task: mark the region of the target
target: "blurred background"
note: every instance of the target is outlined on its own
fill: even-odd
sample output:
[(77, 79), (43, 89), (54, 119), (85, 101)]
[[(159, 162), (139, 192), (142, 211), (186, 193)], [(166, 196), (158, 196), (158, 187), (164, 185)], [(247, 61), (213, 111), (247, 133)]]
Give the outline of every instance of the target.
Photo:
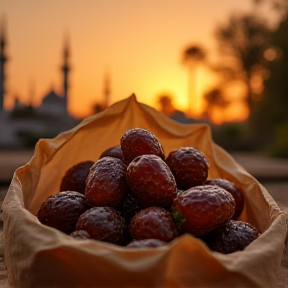
[[(183, 124), (196, 123), (206, 123), (210, 125), (214, 141), (228, 151), (238, 163), (263, 184), (282, 209), (288, 213), (288, 20), (288, 0), (200, 0), (137, 0), (53, 0), (0, 0), (0, 206), (7, 191), (15, 169), (26, 163), (31, 159), (35, 145), (39, 138), (52, 138), (62, 132), (72, 128), (85, 118), (104, 110), (111, 105), (136, 93), (137, 100), (165, 113), (168, 117)], [(278, 282), (278, 288), (288, 287), (287, 244)], [(0, 284), (7, 279), (2, 249), (0, 255)], [(2, 217), (0, 213), (0, 247), (1, 243)]]
[(205, 122), (211, 125), (214, 141), (229, 151), (250, 151), (275, 157), (288, 158), (288, 19), (288, 0), (248, 0), (244, 1), (214, 0), (191, 1), (157, 0), (136, 1), (128, 0), (85, 1), (68, 0), (48, 1), (26, 0), (1, 0), (0, 11), (0, 149), (33, 148), (39, 138), (50, 138), (77, 125), (82, 119), (104, 110), (110, 105), (135, 93), (138, 101), (147, 104), (164, 113), (176, 121), (183, 123)]

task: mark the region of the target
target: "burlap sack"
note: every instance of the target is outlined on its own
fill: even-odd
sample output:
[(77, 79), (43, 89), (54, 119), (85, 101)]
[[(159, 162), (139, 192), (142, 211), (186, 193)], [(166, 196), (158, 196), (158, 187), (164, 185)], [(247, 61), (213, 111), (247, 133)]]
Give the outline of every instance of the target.
[[(81, 124), (51, 140), (42, 139), (37, 143), (34, 156), (28, 164), (16, 170), (3, 205), (5, 261), (7, 265), (9, 282), (12, 287), (143, 287), (275, 287), (277, 272), (279, 268), (287, 230), (285, 213), (281, 211), (266, 189), (233, 160), (231, 156), (212, 141), (209, 126), (200, 124), (182, 125), (172, 121), (149, 106), (137, 102), (135, 95), (117, 103), (103, 112), (84, 120)], [(190, 235), (183, 235), (165, 247), (145, 250), (135, 250), (106, 243), (89, 240), (79, 241), (55, 229), (40, 224), (36, 216), (41, 203), (50, 195), (58, 193), (61, 178), (68, 168), (82, 160), (97, 160), (102, 150), (120, 143), (120, 138), (125, 131), (134, 127), (141, 127), (152, 131), (162, 143), (167, 156), (170, 150), (185, 146), (192, 146), (202, 151), (210, 163), (209, 178), (222, 177), (234, 182), (245, 191), (246, 205), (241, 218), (255, 226), (261, 231), (262, 235), (243, 251), (226, 255), (212, 252), (199, 240)]]

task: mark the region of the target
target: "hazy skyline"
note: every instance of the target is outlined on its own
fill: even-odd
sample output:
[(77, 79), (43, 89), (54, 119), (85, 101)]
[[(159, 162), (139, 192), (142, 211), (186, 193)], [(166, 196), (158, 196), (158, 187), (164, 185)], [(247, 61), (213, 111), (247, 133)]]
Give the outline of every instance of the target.
[[(87, 116), (91, 111), (92, 105), (103, 100), (105, 78), (108, 72), (111, 83), (111, 104), (135, 93), (140, 102), (156, 107), (158, 95), (164, 92), (173, 95), (175, 106), (185, 110), (188, 103), (188, 71), (182, 61), (182, 53), (188, 45), (198, 44), (204, 47), (211, 56), (215, 49), (214, 29), (219, 23), (223, 23), (231, 13), (250, 10), (251, 0), (239, 2), (226, 0), (178, 1), (150, 1), (115, 0), (99, 1), (77, 1), (61, 0), (57, 1), (15, 0), (3, 0), (0, 9), (0, 17), (6, 19), (7, 55), (9, 59), (6, 66), (6, 93), (5, 108), (11, 107), (15, 95), (28, 104), (32, 93), (34, 106), (40, 105), (43, 96), (53, 87), (55, 91), (61, 93), (62, 83), (61, 67), (65, 35), (68, 36), (71, 52), (71, 61), (69, 111), (75, 116)], [(202, 90), (214, 81), (203, 69), (200, 79)]]

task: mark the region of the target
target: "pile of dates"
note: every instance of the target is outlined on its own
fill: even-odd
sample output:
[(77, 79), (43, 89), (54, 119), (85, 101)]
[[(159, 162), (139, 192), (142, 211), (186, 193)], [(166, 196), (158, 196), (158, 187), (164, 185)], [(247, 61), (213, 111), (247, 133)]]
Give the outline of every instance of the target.
[(242, 212), (244, 205), (244, 195), (242, 190), (233, 183), (224, 179), (208, 179), (208, 173), (209, 165), (203, 153), (192, 147), (182, 147), (173, 151), (165, 158), (163, 147), (155, 135), (146, 129), (134, 128), (125, 132), (120, 139), (120, 145), (106, 149), (97, 161), (84, 161), (73, 166), (63, 176), (60, 187), (60, 192), (50, 197), (43, 202), (38, 213), (38, 218), (41, 223), (57, 229), (78, 239), (92, 239), (134, 248), (156, 247), (165, 245), (184, 233), (188, 233), (204, 241), (211, 250), (227, 254), (242, 250), (260, 235), (257, 229), (247, 222), (237, 220)]

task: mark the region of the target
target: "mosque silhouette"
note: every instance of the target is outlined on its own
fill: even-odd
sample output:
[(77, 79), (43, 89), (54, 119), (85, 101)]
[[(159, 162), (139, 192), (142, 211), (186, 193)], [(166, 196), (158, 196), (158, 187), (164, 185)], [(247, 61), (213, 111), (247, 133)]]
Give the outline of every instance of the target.
[[(55, 92), (53, 88), (42, 98), (42, 102), (39, 107), (33, 107), (31, 104), (25, 105), (18, 100), (17, 97), (14, 97), (14, 107), (9, 111), (5, 111), (4, 106), (6, 77), (6, 66), (8, 59), (6, 52), (6, 41), (5, 32), (2, 25), (0, 33), (0, 147), (10, 148), (17, 147), (33, 147), (39, 138), (52, 138), (59, 134), (76, 126), (81, 120), (75, 118), (68, 112), (69, 91), (70, 55), (70, 48), (66, 37), (64, 40), (64, 47), (62, 57), (62, 64), (61, 68), (62, 80), (62, 91), (60, 95)], [(107, 104), (109, 91), (108, 87), (105, 87), (105, 104)], [(107, 86), (108, 81), (104, 82)]]
[[(18, 98), (14, 96), (14, 105), (13, 109), (9, 111), (5, 111), (4, 106), (6, 77), (6, 66), (8, 59), (6, 52), (6, 41), (4, 25), (2, 24), (0, 32), (0, 148), (34, 147), (37, 141), (41, 138), (53, 138), (60, 133), (68, 130), (79, 124), (81, 120), (73, 117), (67, 109), (69, 100), (69, 74), (71, 70), (70, 63), (70, 48), (66, 37), (64, 40), (64, 48), (62, 54), (62, 64), (61, 68), (62, 76), (62, 91), (59, 95), (52, 87), (47, 94), (42, 97), (42, 101), (39, 107), (34, 107), (30, 104), (26, 105), (20, 102)], [(96, 103), (93, 108), (95, 113), (99, 112), (105, 109), (109, 106), (110, 92), (110, 82), (107, 74), (104, 80), (104, 88), (103, 103)], [(187, 117), (183, 112), (175, 109), (174, 114), (167, 115), (175, 121), (186, 124), (198, 122), (195, 119)]]

